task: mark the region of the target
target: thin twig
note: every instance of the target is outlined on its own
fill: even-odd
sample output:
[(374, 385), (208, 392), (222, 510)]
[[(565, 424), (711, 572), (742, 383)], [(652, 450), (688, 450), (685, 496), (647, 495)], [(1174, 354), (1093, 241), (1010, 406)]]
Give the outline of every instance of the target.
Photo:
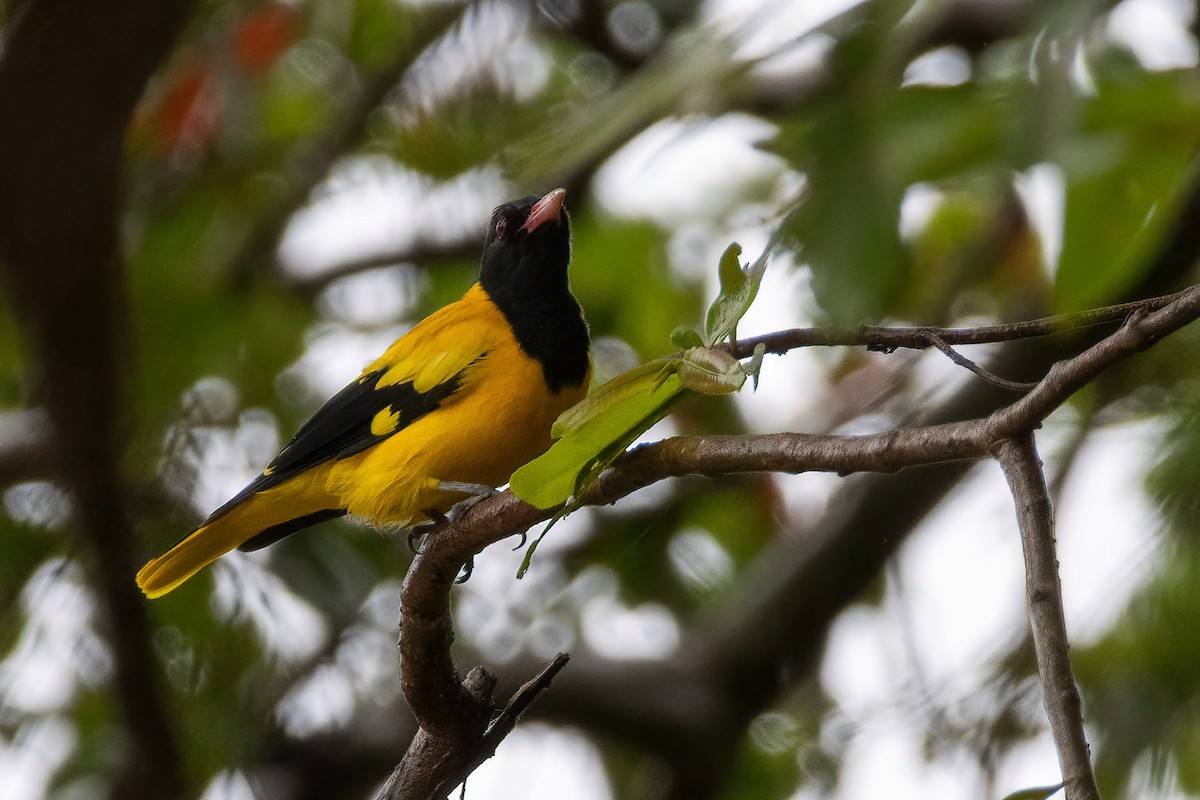
[(496, 677), (484, 668), (473, 669), (461, 686), (471, 705), (471, 717), (460, 721), (461, 727), (442, 736), (434, 736), (424, 726), (419, 729), (402, 760), (376, 796), (376, 800), (421, 800), (445, 797), (455, 786), (465, 782), (466, 778), (485, 761), (493, 756), (498, 746), (514, 728), (519, 718), (548, 686), (570, 659), (565, 653), (559, 653), (553, 660), (516, 692), (496, 718), (486, 725), (492, 709), (492, 695), (496, 682)]
[(1029, 391), (1036, 387), (1039, 382), (1019, 382), (1006, 379), (996, 375), (960, 353), (931, 330), (924, 329), (919, 332), (925, 338), (954, 363), (967, 369), (990, 384), (1006, 390), (1025, 392)]
[(1057, 315), (1029, 321), (965, 328), (864, 326), (849, 330), (823, 327), (797, 328), (739, 340), (733, 351), (738, 358), (750, 357), (757, 345), (764, 344), (767, 353), (780, 354), (799, 347), (820, 346), (863, 346), (886, 353), (898, 348), (925, 349), (933, 344), (928, 337), (932, 335), (950, 345), (988, 344), (1061, 334), (1099, 325), (1121, 323), (1135, 312), (1160, 310), (1172, 304), (1192, 290), (1186, 289), (1173, 294), (1081, 312)]
[(513, 729), (520, 716), (549, 685), (554, 678), (569, 661), (569, 655), (560, 651), (544, 669), (528, 681), (514, 694), (505, 708), (489, 727), (485, 734), (485, 739), (496, 745)]
[(1065, 783), (1067, 800), (1099, 800), (1100, 796), (1096, 783), (1083, 724), (1082, 703), (1070, 662), (1070, 647), (1066, 629), (1056, 552), (1052, 509), (1047, 486), (1032, 436), (1032, 432), (1018, 438), (1000, 442), (995, 453), (1008, 481), (1016, 505), (1026, 569), (1026, 600), (1045, 706)]

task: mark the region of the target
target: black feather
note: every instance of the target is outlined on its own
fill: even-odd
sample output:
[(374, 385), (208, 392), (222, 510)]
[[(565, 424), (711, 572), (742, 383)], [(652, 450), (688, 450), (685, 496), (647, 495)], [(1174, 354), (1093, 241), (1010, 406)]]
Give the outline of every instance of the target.
[[(365, 450), (438, 408), (442, 402), (460, 387), (462, 372), (424, 393), (417, 391), (409, 381), (379, 388), (378, 383), (385, 372), (381, 370), (365, 375), (336, 394), (306, 423), (268, 466), (266, 478), (275, 478), (274, 485), (328, 460), (344, 458)], [(380, 412), (389, 408), (400, 417), (394, 429), (383, 435), (377, 435), (371, 432), (372, 419)]]
[(244, 552), (251, 552), (272, 544), (293, 533), (321, 522), (340, 517), (346, 514), (345, 509), (325, 509), (284, 522), (267, 528), (240, 545), (237, 549)]
[(548, 220), (530, 232), (523, 228), (538, 198), (531, 196), (498, 207), (494, 212), (485, 242), (480, 275), (480, 284), (507, 319), (522, 350), (540, 363), (547, 386), (555, 392), (567, 386), (579, 386), (586, 380), (589, 368), (589, 333), (579, 305), (570, 291), (568, 275), (570, 256), (570, 226), (568, 214), (563, 210), (558, 220)]

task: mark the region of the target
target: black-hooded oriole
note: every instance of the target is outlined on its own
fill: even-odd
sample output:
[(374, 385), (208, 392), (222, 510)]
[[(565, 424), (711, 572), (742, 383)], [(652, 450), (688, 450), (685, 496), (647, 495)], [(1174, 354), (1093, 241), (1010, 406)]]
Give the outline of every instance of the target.
[(149, 598), (162, 596), (231, 549), (256, 550), (317, 522), (347, 514), (380, 525), (402, 527), (424, 522), (463, 498), (471, 486), (497, 487), (507, 481), (513, 470), (543, 452), (550, 444), (550, 428), (556, 417), (584, 396), (590, 372), (588, 329), (569, 287), (570, 232), (562, 188), (540, 197), (526, 197), (495, 209), (486, 236), (479, 279), (461, 299), (437, 311), (412, 328), (305, 423), (264, 472), (168, 552), (148, 562), (137, 574), (137, 583)]

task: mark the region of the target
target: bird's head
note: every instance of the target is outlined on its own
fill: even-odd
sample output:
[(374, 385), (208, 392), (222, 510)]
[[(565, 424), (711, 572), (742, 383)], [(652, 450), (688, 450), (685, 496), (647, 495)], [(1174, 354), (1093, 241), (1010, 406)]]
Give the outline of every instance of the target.
[(557, 295), (568, 290), (567, 269), (570, 259), (570, 225), (564, 205), (565, 190), (558, 188), (541, 197), (530, 196), (501, 205), (493, 213), (486, 236), (479, 281), (489, 295), (498, 301), (504, 296), (526, 298)]
[(570, 225), (563, 205), (564, 189), (556, 189), (539, 198), (531, 196), (502, 205), (494, 211), (486, 237), (479, 283), (507, 320), (522, 350), (539, 361), (548, 387), (556, 393), (563, 387), (580, 387), (586, 383), (589, 367), (589, 335), (579, 305), (571, 294), (568, 279), (568, 266), (570, 259)]

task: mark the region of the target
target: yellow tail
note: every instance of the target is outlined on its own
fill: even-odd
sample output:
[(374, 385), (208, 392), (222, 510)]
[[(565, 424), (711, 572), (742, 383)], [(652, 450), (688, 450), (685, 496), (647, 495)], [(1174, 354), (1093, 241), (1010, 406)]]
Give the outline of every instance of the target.
[(167, 594), (203, 568), (234, 548), (257, 549), (300, 529), (343, 513), (334, 499), (321, 488), (322, 481), (310, 471), (264, 491), (244, 493), (214, 513), (207, 523), (198, 528), (170, 550), (145, 564), (136, 576), (137, 583), (147, 597), (152, 599)]

